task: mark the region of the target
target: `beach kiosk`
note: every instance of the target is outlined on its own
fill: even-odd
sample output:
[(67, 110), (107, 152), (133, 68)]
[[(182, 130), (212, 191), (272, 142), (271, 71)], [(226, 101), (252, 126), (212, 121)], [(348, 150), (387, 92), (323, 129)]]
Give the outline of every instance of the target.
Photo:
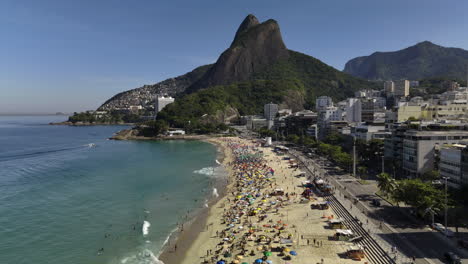
[(345, 227), (343, 223), (344, 221), (343, 219), (339, 218), (335, 219), (333, 219), (329, 220), (329, 224), (330, 228), (335, 229), (343, 229)]
[(362, 246), (358, 245), (353, 245), (348, 248), (347, 253), (346, 252), (347, 257), (351, 258), (351, 259), (360, 261), (361, 259), (365, 258), (365, 254)]
[(353, 239), (353, 232), (351, 230), (347, 229), (336, 229), (336, 232), (334, 236), (335, 240), (342, 241), (349, 241), (352, 237)]

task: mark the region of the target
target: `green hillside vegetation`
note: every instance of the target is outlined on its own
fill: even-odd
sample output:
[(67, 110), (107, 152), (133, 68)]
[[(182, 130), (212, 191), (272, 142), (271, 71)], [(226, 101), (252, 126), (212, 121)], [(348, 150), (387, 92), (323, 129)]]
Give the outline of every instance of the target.
[[(353, 77), (337, 70), (310, 56), (298, 52), (290, 51), (290, 59), (279, 61), (261, 72), (252, 74), (253, 80), (226, 85), (216, 86), (204, 89), (182, 96), (174, 103), (169, 105), (158, 114), (158, 119), (166, 121), (172, 127), (186, 127), (190, 120), (191, 128), (203, 127), (208, 123), (212, 126), (213, 119), (207, 118), (229, 107), (237, 109), (240, 115), (262, 114), (263, 110), (263, 105), (270, 102), (282, 103), (289, 94), (297, 91), (305, 100), (305, 107), (310, 109), (314, 107), (316, 97), (323, 95), (331, 96), (335, 100), (341, 100), (353, 95), (354, 91), (370, 88), (375, 89), (380, 88), (377, 84)], [(204, 123), (203, 115), (209, 122)]]
[(377, 83), (371, 82), (357, 78), (337, 70), (317, 59), (308, 55), (290, 50), (290, 59), (280, 61), (272, 65), (265, 70), (259, 73), (255, 73), (252, 78), (257, 79), (282, 80), (296, 80), (302, 83), (306, 90), (305, 107), (309, 109), (313, 109), (317, 97), (324, 95), (330, 96), (336, 101), (342, 100), (348, 97), (352, 97), (355, 91), (363, 89), (379, 89), (382, 87)]
[(357, 57), (347, 62), (344, 71), (353, 75), (367, 79), (374, 80), (392, 80), (405, 79), (416, 80), (435, 77), (443, 77), (461, 79), (465, 79), (468, 63), (468, 51), (458, 48), (452, 48), (440, 46), (432, 43), (428, 41), (424, 41), (413, 46), (398, 51), (388, 52), (376, 52), (368, 56)]
[(264, 104), (271, 102), (281, 102), (285, 96), (292, 91), (304, 92), (304, 86), (300, 81), (294, 80), (256, 80), (254, 81), (244, 82), (221, 86), (217, 86), (201, 90), (191, 94), (185, 95), (163, 109), (158, 115), (158, 120), (164, 120), (174, 127), (186, 127), (189, 121), (192, 127), (202, 126), (207, 123), (203, 121), (202, 116), (213, 115), (220, 111), (224, 111), (228, 106), (237, 109), (240, 115), (248, 115), (262, 113)]
[(419, 87), (415, 88), (411, 88), (410, 92), (410, 96), (420, 96), (424, 98), (425, 99), (429, 99), (432, 95), (439, 94), (446, 92), (446, 88), (444, 87), (443, 86), (444, 82), (449, 81), (456, 81), (462, 86), (466, 87), (466, 80), (456, 79), (445, 77), (435, 77), (433, 78), (429, 78), (420, 80), (419, 83)]

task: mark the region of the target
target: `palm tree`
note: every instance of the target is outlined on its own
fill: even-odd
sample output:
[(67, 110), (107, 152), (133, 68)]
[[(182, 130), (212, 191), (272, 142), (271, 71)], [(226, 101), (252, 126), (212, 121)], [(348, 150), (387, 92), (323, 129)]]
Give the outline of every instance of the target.
[(361, 166), (357, 168), (358, 174), (359, 174), (361, 179), (362, 179), (366, 178), (364, 177), (367, 172), (367, 168), (363, 166)]
[(397, 187), (397, 185), (396, 180), (386, 173), (379, 173), (381, 174), (377, 175), (378, 186), (381, 191), (387, 196), (393, 193)]

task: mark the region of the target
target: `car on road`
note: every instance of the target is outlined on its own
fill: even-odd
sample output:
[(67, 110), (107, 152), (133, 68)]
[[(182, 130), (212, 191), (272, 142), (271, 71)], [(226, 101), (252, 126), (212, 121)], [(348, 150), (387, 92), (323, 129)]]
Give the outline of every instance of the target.
[(444, 258), (448, 261), (450, 261), (447, 263), (452, 264), (461, 264), (461, 260), (459, 256), (452, 252), (447, 252), (444, 254)]
[(445, 230), (445, 226), (439, 223), (433, 223), (435, 224), (431, 224), (431, 228), (434, 228), (432, 229), (442, 232), (446, 231)]
[(449, 229), (446, 230), (445, 226), (439, 223), (435, 223), (431, 225), (431, 228), (440, 232), (448, 237), (452, 237), (454, 236), (454, 232)]

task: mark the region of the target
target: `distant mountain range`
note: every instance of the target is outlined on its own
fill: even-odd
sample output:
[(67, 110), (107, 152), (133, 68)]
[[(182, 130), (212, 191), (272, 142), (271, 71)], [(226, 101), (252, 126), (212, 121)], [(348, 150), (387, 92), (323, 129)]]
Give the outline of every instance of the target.
[(466, 79), (468, 66), (468, 51), (460, 48), (450, 48), (437, 45), (428, 41), (424, 41), (413, 46), (398, 51), (388, 52), (376, 52), (369, 56), (364, 56), (355, 58), (347, 62), (343, 71), (354, 76), (370, 80), (392, 80), (403, 79), (418, 80), (427, 78), (440, 77), (452, 79)]

